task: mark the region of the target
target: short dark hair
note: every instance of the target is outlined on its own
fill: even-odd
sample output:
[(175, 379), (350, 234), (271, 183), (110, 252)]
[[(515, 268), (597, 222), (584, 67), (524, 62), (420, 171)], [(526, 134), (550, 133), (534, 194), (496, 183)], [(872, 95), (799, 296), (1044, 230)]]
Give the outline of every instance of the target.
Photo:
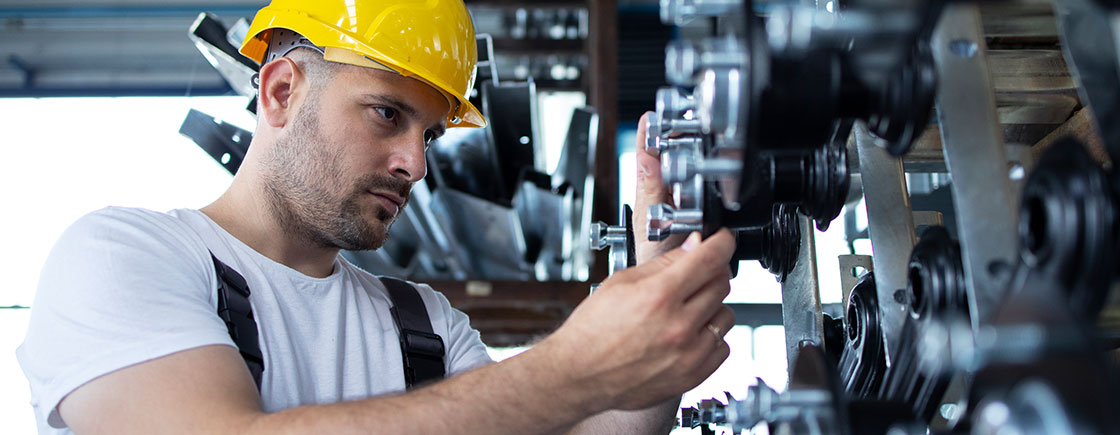
[(323, 54), (313, 49), (305, 47), (297, 47), (285, 56), (293, 60), (296, 64), (310, 80), (313, 88), (317, 89), (331, 80), (337, 72), (341, 69), (342, 65), (335, 62), (328, 61), (324, 59)]

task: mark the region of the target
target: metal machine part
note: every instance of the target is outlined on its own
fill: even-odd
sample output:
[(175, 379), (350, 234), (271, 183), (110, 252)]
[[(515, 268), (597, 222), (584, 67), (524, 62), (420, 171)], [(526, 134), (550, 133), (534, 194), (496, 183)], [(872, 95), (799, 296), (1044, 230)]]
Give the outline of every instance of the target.
[(1024, 188), (1019, 228), (1020, 256), (1023, 267), (1015, 287), (1029, 291), (1060, 291), (1057, 296), (1068, 299), (1078, 313), (1094, 319), (1099, 313), (1116, 272), (1120, 232), (1118, 226), (1118, 203), (1107, 173), (1091, 158), (1083, 145), (1076, 140), (1068, 139), (1052, 146), (1044, 155), (1039, 165), (1029, 177)]
[(974, 418), (972, 435), (994, 435), (1004, 433), (1014, 433), (1026, 435), (1059, 434), (1081, 434), (1090, 433), (1089, 428), (1078, 427), (1072, 413), (1066, 407), (1062, 400), (1048, 384), (1035, 380), (1027, 380), (1014, 388), (1004, 399), (990, 399), (979, 404)]
[(795, 6), (776, 5), (765, 20), (754, 12), (751, 0), (731, 7), (731, 2), (668, 0), (661, 3), (664, 22), (680, 24), (699, 16), (718, 16), (725, 25), (719, 35), (694, 41), (675, 40), (666, 48), (666, 75), (675, 85), (695, 88), (691, 96), (676, 88), (662, 88), (657, 94), (657, 110), (647, 123), (647, 147), (661, 152), (663, 178), (678, 194), (676, 203), (652, 209), (649, 236), (657, 241), (673, 234), (699, 230), (708, 235), (719, 227), (742, 229), (763, 225), (768, 217), (763, 211), (776, 204), (792, 205), (813, 218), (822, 231), (838, 215), (848, 195), (850, 180), (845, 143), (853, 120), (862, 119), (893, 154), (902, 154), (928, 121), (935, 88), (933, 61), (927, 42), (941, 8), (934, 2), (916, 2), (905, 7), (855, 3), (840, 16)]
[(951, 81), (954, 86), (942, 87), (937, 97), (938, 118), (945, 160), (952, 176), (953, 199), (962, 247), (962, 257), (969, 295), (970, 315), (976, 327), (1001, 297), (1007, 285), (1007, 270), (1014, 262), (1016, 241), (1014, 231), (1016, 219), (1008, 170), (1009, 162), (996, 110), (996, 103), (988, 66), (986, 48), (979, 10), (976, 5), (959, 3), (947, 5), (933, 37), (933, 53), (941, 79)]
[(1078, 83), (1078, 92), (1082, 103), (1092, 109), (1096, 126), (1101, 135), (1110, 159), (1115, 164), (1120, 161), (1120, 127), (1116, 121), (1120, 115), (1120, 41), (1120, 20), (1112, 2), (1089, 0), (1062, 0), (1054, 2), (1058, 26), (1064, 42), (1063, 49), (1067, 62)]
[(783, 325), (785, 334), (787, 364), (791, 371), (793, 366), (788, 363), (797, 359), (801, 349), (808, 345), (825, 346), (825, 334), (817, 267), (817, 255), (812, 221), (805, 216), (795, 215), (798, 228), (798, 249), (792, 268), (781, 281)]
[[(759, 149), (813, 146), (826, 141), (832, 121), (839, 118), (866, 119), (875, 133), (890, 143), (891, 152), (899, 156), (926, 126), (936, 84), (931, 54), (918, 42), (928, 37), (939, 12), (936, 2), (916, 2), (912, 8), (854, 4), (841, 16), (800, 6), (776, 5), (771, 8), (768, 20), (763, 21), (751, 12), (752, 2), (743, 2), (744, 17), (728, 13), (736, 31), (697, 42), (676, 41), (667, 49), (666, 74), (675, 85), (695, 86), (696, 113), (703, 131), (736, 143), (746, 143)], [(666, 24), (681, 22), (695, 15), (687, 0), (665, 1), (662, 8)], [(785, 122), (796, 118), (798, 126), (791, 130)]]
[(590, 246), (597, 250), (610, 248), (609, 257), (610, 266), (609, 273), (611, 274), (636, 265), (636, 250), (635, 239), (632, 222), (633, 212), (629, 205), (625, 205), (620, 226), (610, 226), (601, 222), (596, 222), (591, 226), (590, 239)]
[[(670, 233), (696, 231), (696, 224), (737, 229), (756, 227), (766, 224), (771, 218), (767, 210), (777, 204), (787, 205), (814, 219), (818, 228), (824, 230), (841, 213), (850, 185), (850, 179), (847, 156), (842, 144), (836, 142), (808, 150), (779, 151), (762, 153), (749, 170), (744, 170), (738, 160), (725, 158), (704, 159), (694, 146), (664, 149), (661, 155), (663, 179), (678, 186), (678, 191), (688, 186), (702, 185), (706, 195), (710, 198), (702, 202), (701, 207), (689, 208), (672, 206), (664, 204), (651, 208), (651, 237), (665, 238), (664, 230), (668, 228)], [(756, 177), (756, 188), (750, 193), (731, 193), (723, 179), (747, 171)], [(663, 221), (673, 221), (679, 226), (675, 229), (664, 225)], [(735, 205), (734, 209), (728, 208), (729, 201)]]
[[(826, 225), (846, 201), (850, 174), (836, 162), (858, 154), (861, 192), (866, 205), (866, 232), (872, 243), (871, 269), (847, 297), (842, 350), (837, 364), (805, 371), (803, 361), (828, 361), (821, 352), (799, 338), (826, 321), (805, 302), (817, 288), (814, 276), (783, 275), (783, 319), (791, 364), (789, 390), (783, 394), (756, 385), (745, 400), (708, 401), (682, 421), (691, 427), (718, 423), (738, 431), (765, 422), (772, 433), (1111, 433), (1120, 425), (1115, 349), (1120, 340), (1098, 316), (1115, 284), (1120, 257), (1120, 172), (1103, 160), (1120, 160), (1120, 124), (1118, 120), (1120, 6), (1109, 0), (1056, 0), (1058, 27), (1053, 26), (1048, 5), (1025, 5), (1031, 10), (1008, 20), (995, 14), (1006, 6), (933, 0), (817, 2), (817, 8), (770, 3), (758, 14), (749, 0), (736, 9), (727, 2), (664, 0), (662, 11), (665, 23), (713, 22), (706, 39), (673, 42), (666, 51), (667, 79), (678, 87), (659, 90), (657, 112), (645, 147), (660, 150), (665, 180), (673, 184), (677, 200), (651, 212), (651, 224), (663, 233), (698, 229), (708, 234), (721, 226), (740, 229), (740, 250), (760, 258), (765, 233), (754, 231), (776, 204), (792, 207)], [(1071, 119), (1073, 87), (1054, 47), (1061, 47), (1076, 77), (1082, 104), (1091, 107), (1107, 152), (1091, 155), (1080, 142), (1059, 139), (1067, 131), (1088, 143), (1094, 142), (1081, 114)], [(925, 214), (912, 213), (908, 184), (928, 172), (952, 182), (939, 189), (914, 183)], [(920, 134), (920, 156), (901, 157)], [(840, 268), (847, 279), (856, 265), (851, 256)], [(1062, 122), (1061, 126), (1032, 150), (1029, 145)], [(937, 127), (925, 128), (936, 102)], [(1026, 130), (1044, 132), (1027, 141)], [(836, 128), (853, 124), (851, 135)]]
[(875, 183), (862, 182), (868, 220), (868, 232), (874, 243), (873, 262), (881, 316), (880, 320), (884, 333), (888, 362), (892, 362), (899, 352), (891, 346), (897, 341), (907, 312), (905, 301), (895, 297), (896, 293), (904, 291), (907, 284), (908, 258), (916, 242), (913, 219), (901, 161), (892, 157), (884, 150), (876, 146), (873, 138), (862, 123), (855, 123), (854, 134), (859, 155), (862, 180), (876, 180)]
[(572, 188), (574, 197), (573, 208), (568, 217), (569, 223), (567, 227), (571, 229), (572, 233), (563, 235), (565, 240), (571, 240), (572, 248), (565, 264), (561, 279), (586, 281), (589, 277), (592, 260), (591, 247), (581, 235), (587, 234), (590, 230), (593, 200), (595, 195), (595, 182), (592, 172), (593, 163), (597, 141), (599, 116), (593, 109), (586, 107), (574, 109), (558, 164), (552, 176), (552, 184), (555, 189), (567, 184)]
[(1090, 323), (1082, 316), (1062, 304), (1059, 300), (1044, 294), (1017, 294), (1005, 299), (993, 312), (992, 320), (981, 333), (975, 336), (975, 346), (960, 346), (972, 352), (954, 352), (953, 359), (967, 361), (975, 374), (969, 400), (976, 405), (977, 411), (971, 414), (973, 433), (982, 434), (994, 433), (997, 424), (999, 431), (1016, 430), (1023, 434), (1050, 433), (1101, 434), (1114, 432), (1120, 423), (1120, 399), (1117, 395), (1115, 369), (1107, 354), (1100, 352), (1101, 344)]
[(934, 417), (950, 384), (954, 367), (950, 359), (946, 357), (948, 338), (942, 322), (963, 320), (968, 325), (969, 311), (962, 262), (959, 249), (944, 227), (933, 226), (926, 229), (910, 256), (908, 272), (907, 299), (910, 315), (906, 317), (896, 341), (896, 354), (884, 376), (879, 394), (881, 399), (908, 404), (919, 419), (927, 422)]
[(253, 136), (251, 132), (191, 108), (180, 127), (179, 133), (191, 139), (200, 147), (232, 174), (236, 174), (247, 152)]
[(779, 205), (773, 208), (773, 215), (771, 223), (762, 227), (741, 230), (736, 233), (736, 250), (732, 258), (733, 264), (743, 260), (758, 260), (763, 268), (776, 276), (779, 282), (784, 282), (797, 263), (802, 235), (799, 220), (796, 214), (788, 207)]
[[(525, 239), (519, 216), (513, 209), (447, 188), (435, 190), (432, 194), (431, 208), (442, 226), (450, 229), (451, 234), (471, 252), (470, 261), (470, 270), (492, 279), (529, 280), (533, 275), (532, 266), (524, 261), (526, 250)], [(472, 219), (463, 219), (459, 216), (472, 216)]]
[(775, 428), (781, 433), (816, 434), (848, 434), (846, 406), (835, 386), (835, 376), (831, 371), (823, 350), (819, 346), (809, 345), (803, 348), (801, 356), (797, 358), (789, 387), (785, 392), (779, 394), (759, 378), (748, 389), (747, 396), (742, 400), (737, 400), (728, 393), (726, 405), (714, 400), (705, 402), (700, 408), (682, 408), (682, 426), (693, 427), (710, 424), (730, 426), (734, 434), (750, 429), (761, 423), (769, 423), (772, 434)]
[(846, 393), (852, 398), (871, 398), (877, 396), (887, 366), (882, 332), (880, 328), (877, 294), (873, 273), (867, 273), (862, 276), (849, 297), (845, 318), (845, 344), (838, 364), (840, 376)]
[(948, 313), (958, 315), (968, 312), (962, 309), (967, 307), (967, 294), (959, 246), (949, 235), (945, 227), (935, 226), (927, 228), (914, 248), (909, 262), (908, 297), (911, 315), (917, 319), (928, 319)]
[(552, 177), (547, 174), (527, 170), (522, 176), (523, 181), (512, 201), (513, 208), (520, 218), (526, 245), (525, 262), (533, 265), (536, 279), (545, 281), (550, 277), (565, 278), (565, 268), (572, 255), (574, 242), (572, 236), (577, 228), (572, 228), (574, 211), (577, 206), (574, 187), (566, 183), (552, 188)]
[(252, 78), (260, 67), (256, 62), (240, 54), (233, 41), (243, 41), (244, 35), (234, 38), (234, 34), (247, 31), (248, 24), (243, 18), (229, 29), (213, 14), (202, 12), (190, 27), (189, 37), (206, 59), (222, 76), (238, 94), (247, 97), (255, 97), (257, 92)]

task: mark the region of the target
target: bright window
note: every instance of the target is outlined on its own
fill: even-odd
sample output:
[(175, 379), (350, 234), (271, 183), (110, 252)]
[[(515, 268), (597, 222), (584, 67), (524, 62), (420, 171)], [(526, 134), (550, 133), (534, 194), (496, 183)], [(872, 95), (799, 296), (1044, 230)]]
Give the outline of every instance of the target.
[[(4, 150), (0, 163), (0, 201), (4, 206), (0, 218), (0, 267), (7, 286), (0, 293), (0, 307), (32, 305), (40, 269), (56, 239), (78, 217), (109, 205), (140, 207), (158, 210), (203, 206), (214, 200), (227, 188), (232, 176), (190, 140), (177, 134), (189, 108), (195, 108), (251, 130), (254, 120), (245, 109), (246, 99), (233, 97), (179, 98), (90, 98), (0, 99), (0, 146)], [(27, 309), (0, 309), (0, 417), (5, 433), (20, 434), (36, 432), (29, 400), (28, 385), (15, 359), (14, 350), (23, 341), (30, 313)]]

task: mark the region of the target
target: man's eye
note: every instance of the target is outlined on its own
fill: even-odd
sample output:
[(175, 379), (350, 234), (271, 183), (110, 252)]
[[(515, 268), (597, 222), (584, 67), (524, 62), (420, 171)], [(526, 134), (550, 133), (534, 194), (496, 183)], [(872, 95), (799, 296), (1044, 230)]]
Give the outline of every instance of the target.
[(376, 109), (382, 116), (388, 120), (394, 120), (397, 115), (396, 109), (388, 107), (377, 107)]

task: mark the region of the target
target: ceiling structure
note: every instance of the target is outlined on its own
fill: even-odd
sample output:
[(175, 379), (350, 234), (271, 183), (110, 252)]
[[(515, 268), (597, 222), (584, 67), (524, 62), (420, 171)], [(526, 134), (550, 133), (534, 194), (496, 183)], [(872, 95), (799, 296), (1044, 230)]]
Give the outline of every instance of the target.
[[(0, 8), (0, 97), (156, 95), (210, 95), (231, 93), (231, 89), (206, 61), (187, 36), (190, 26), (202, 11), (213, 13), (229, 26), (240, 18), (250, 18), (268, 2), (264, 0), (175, 0), (171, 2), (156, 2), (149, 0), (5, 0)], [(582, 75), (588, 66), (586, 44), (588, 29), (587, 1), (501, 1), (468, 1), (479, 33), (494, 34), (500, 76), (519, 79), (533, 76), (542, 88), (581, 90), (588, 86)]]

